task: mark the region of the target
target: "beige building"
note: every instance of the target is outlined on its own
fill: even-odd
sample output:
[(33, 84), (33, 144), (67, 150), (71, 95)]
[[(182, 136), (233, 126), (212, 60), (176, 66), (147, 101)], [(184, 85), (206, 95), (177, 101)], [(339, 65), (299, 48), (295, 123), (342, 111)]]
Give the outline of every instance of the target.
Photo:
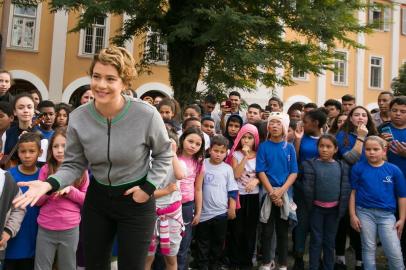
[[(87, 72), (94, 52), (109, 44), (109, 40), (116, 32), (126, 18), (125, 16), (109, 16), (95, 21), (93, 26), (76, 33), (67, 33), (75, 26), (78, 14), (61, 12), (50, 13), (46, 1), (35, 7), (24, 8), (12, 5), (9, 14), (2, 13), (1, 24), (8, 23), (8, 30), (6, 43), (5, 68), (11, 72), (16, 82), (15, 91), (33, 88), (38, 89), (44, 99), (68, 102), (77, 91), (90, 82)], [(248, 103), (255, 102), (264, 105), (273, 92), (285, 101), (286, 108), (295, 101), (314, 102), (322, 105), (326, 99), (333, 98), (338, 99), (345, 94), (356, 95), (357, 103), (372, 108), (376, 107), (377, 96), (380, 91), (389, 90), (392, 78), (396, 77), (400, 65), (406, 61), (406, 0), (382, 1), (391, 2), (392, 6), (387, 8), (377, 8), (358, 12), (359, 23), (378, 22), (377, 28), (370, 35), (360, 34), (354, 37), (358, 42), (366, 46), (367, 50), (342, 48), (338, 45), (338, 51), (343, 54), (345, 60), (336, 60), (337, 72), (326, 71), (319, 77), (296, 70), (291, 73), (296, 85), (271, 89), (259, 84), (255, 93), (242, 93)], [(140, 97), (151, 90), (155, 94), (172, 95), (172, 89), (169, 82), (167, 63), (166, 45), (159, 42), (159, 36), (149, 32), (144, 39), (135, 38), (126, 44), (127, 49), (133, 52), (136, 59), (140, 59), (148, 40), (154, 43), (156, 64), (151, 67), (152, 73), (140, 75), (134, 82), (132, 86)], [(285, 38), (290, 39), (296, 38), (294, 34), (287, 32)], [(204, 89), (204, 84), (199, 84), (199, 88)], [(278, 70), (281, 74), (286, 71)]]

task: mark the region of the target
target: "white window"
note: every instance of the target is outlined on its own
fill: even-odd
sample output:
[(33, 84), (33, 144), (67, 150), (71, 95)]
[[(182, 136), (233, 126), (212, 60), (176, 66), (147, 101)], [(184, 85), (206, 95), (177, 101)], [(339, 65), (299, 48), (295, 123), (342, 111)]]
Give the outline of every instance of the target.
[(157, 62), (166, 63), (168, 60), (168, 56), (167, 45), (166, 41), (162, 38), (162, 35), (158, 32), (149, 31), (146, 38), (145, 43), (144, 57), (149, 61), (153, 62)]
[(85, 28), (81, 34), (82, 36), (81, 38), (83, 43), (82, 48), (81, 54), (85, 55), (88, 54), (95, 54), (99, 52), (102, 48), (107, 47), (107, 36), (108, 32), (107, 23), (107, 17), (100, 17), (94, 19), (94, 23), (89, 27)]
[(383, 59), (382, 57), (378, 57), (372, 56), (370, 59), (370, 87), (373, 88), (382, 88), (383, 76)]
[(370, 24), (374, 24), (374, 28), (378, 30), (385, 31), (390, 31), (391, 17), (391, 8), (389, 7), (385, 7), (380, 5), (376, 5), (371, 7), (370, 6), (369, 15), (369, 22)]
[(293, 68), (292, 73), (292, 78), (298, 80), (307, 80), (307, 76), (306, 72), (303, 71), (299, 69), (295, 68)]
[(347, 84), (347, 61), (348, 61), (346, 52), (336, 52), (340, 57), (335, 60), (334, 63), (334, 67), (335, 69), (333, 77), (333, 82), (334, 84), (345, 85)]
[(406, 35), (406, 8), (402, 8), (402, 14), (401, 29), (401, 33), (404, 35)]
[(25, 6), (11, 5), (11, 15), (9, 21), (9, 26), (7, 46), (11, 48), (15, 48), (27, 50), (38, 50), (39, 31), (40, 13), (42, 5), (40, 4), (36, 6)]

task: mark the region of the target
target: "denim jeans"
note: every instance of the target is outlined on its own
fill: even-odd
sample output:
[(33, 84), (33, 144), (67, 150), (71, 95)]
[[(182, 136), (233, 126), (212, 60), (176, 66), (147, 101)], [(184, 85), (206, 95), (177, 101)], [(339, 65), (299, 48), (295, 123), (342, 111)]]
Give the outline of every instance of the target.
[(375, 270), (376, 268), (375, 256), (376, 252), (376, 235), (378, 234), (381, 241), (384, 252), (388, 260), (390, 270), (400, 270), (405, 269), (404, 266), (400, 244), (395, 227), (396, 219), (393, 213), (391, 212), (380, 209), (368, 209), (357, 206), (356, 213), (361, 223), (362, 256), (365, 270)]
[(3, 270), (3, 260), (0, 260), (0, 270)]
[(192, 225), (191, 223), (193, 219), (194, 215), (194, 202), (187, 202), (182, 205), (182, 215), (185, 226), (185, 230), (184, 233), (177, 256), (177, 258), (178, 270), (187, 270), (189, 262), (188, 261), (188, 254), (189, 250), (192, 240)]
[(320, 258), (323, 250), (323, 265), (322, 269), (327, 270), (334, 270), (334, 258), (335, 238), (338, 226), (338, 207), (328, 208), (324, 208), (314, 205), (310, 213), (310, 229), (311, 233), (310, 235), (309, 258), (309, 270), (319, 270)]

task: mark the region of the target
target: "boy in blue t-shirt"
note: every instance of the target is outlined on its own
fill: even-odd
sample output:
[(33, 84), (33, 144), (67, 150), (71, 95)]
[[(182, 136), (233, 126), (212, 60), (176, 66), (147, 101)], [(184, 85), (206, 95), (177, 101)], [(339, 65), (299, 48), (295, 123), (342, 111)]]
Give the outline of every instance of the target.
[[(287, 137), (289, 125), (289, 116), (279, 112), (272, 112), (268, 119), (268, 140), (260, 144), (257, 154), (256, 161), (256, 171), (265, 191), (264, 202), (271, 199), (271, 205), (270, 214), (266, 217), (267, 221), (265, 222), (261, 220), (262, 230), (261, 238), (264, 258), (262, 267), (269, 268), (271, 263), (270, 252), (272, 235), (275, 228), (277, 239), (277, 246), (279, 263), (280, 269), (287, 269), (288, 243), (288, 219), (281, 219), (281, 212), (286, 213), (286, 209), (289, 209), (289, 204), (286, 193), (291, 185), (295, 182), (298, 170), (295, 150), (292, 144), (287, 143)], [(264, 210), (264, 205), (261, 210), (261, 217)]]
[(236, 216), (236, 204), (238, 193), (238, 186), (235, 180), (233, 170), (230, 166), (223, 161), (226, 156), (229, 142), (223, 135), (215, 135), (211, 140), (211, 145), (209, 151), (211, 157), (204, 161), (205, 171), (202, 194), (203, 194), (202, 210), (199, 224), (196, 229), (197, 251), (197, 264), (200, 269), (220, 269), (220, 260), (223, 248), (227, 230), (227, 219), (234, 219)]
[[(34, 268), (34, 262), (36, 242), (37, 232), (38, 227), (37, 223), (37, 219), (39, 212), (39, 208), (27, 206), (27, 211), (20, 228), (20, 230), (16, 236), (8, 241), (8, 245), (6, 250), (5, 263), (5, 269), (31, 270)], [(39, 170), (36, 166), (37, 160), (41, 153), (41, 139), (39, 134), (30, 132), (22, 134), (18, 142), (18, 147), (17, 151), (21, 164), (8, 170), (17, 183), (37, 180), (39, 176)], [(23, 194), (27, 191), (28, 187), (21, 187)]]
[(388, 158), (388, 161), (398, 166), (406, 177), (406, 97), (397, 97), (391, 101), (390, 106), (390, 114), (391, 122), (381, 125), (378, 130), (379, 130), (380, 134), (385, 140), (389, 142), (389, 150), (387, 154)]

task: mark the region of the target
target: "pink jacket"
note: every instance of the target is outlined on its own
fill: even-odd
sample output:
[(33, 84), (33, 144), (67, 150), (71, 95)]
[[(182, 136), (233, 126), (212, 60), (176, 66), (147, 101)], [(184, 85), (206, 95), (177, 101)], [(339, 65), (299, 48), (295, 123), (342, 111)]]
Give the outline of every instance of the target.
[[(78, 188), (71, 186), (71, 189), (69, 193), (65, 195), (56, 197), (53, 195), (43, 195), (38, 201), (36, 205), (41, 206), (39, 215), (37, 221), (40, 226), (46, 229), (55, 231), (71, 229), (79, 225), (81, 218), (81, 210), (89, 183), (89, 177), (87, 171), (84, 174), (85, 180), (82, 185)], [(48, 176), (48, 166), (46, 163), (41, 169), (39, 175), (39, 180), (46, 180)]]

